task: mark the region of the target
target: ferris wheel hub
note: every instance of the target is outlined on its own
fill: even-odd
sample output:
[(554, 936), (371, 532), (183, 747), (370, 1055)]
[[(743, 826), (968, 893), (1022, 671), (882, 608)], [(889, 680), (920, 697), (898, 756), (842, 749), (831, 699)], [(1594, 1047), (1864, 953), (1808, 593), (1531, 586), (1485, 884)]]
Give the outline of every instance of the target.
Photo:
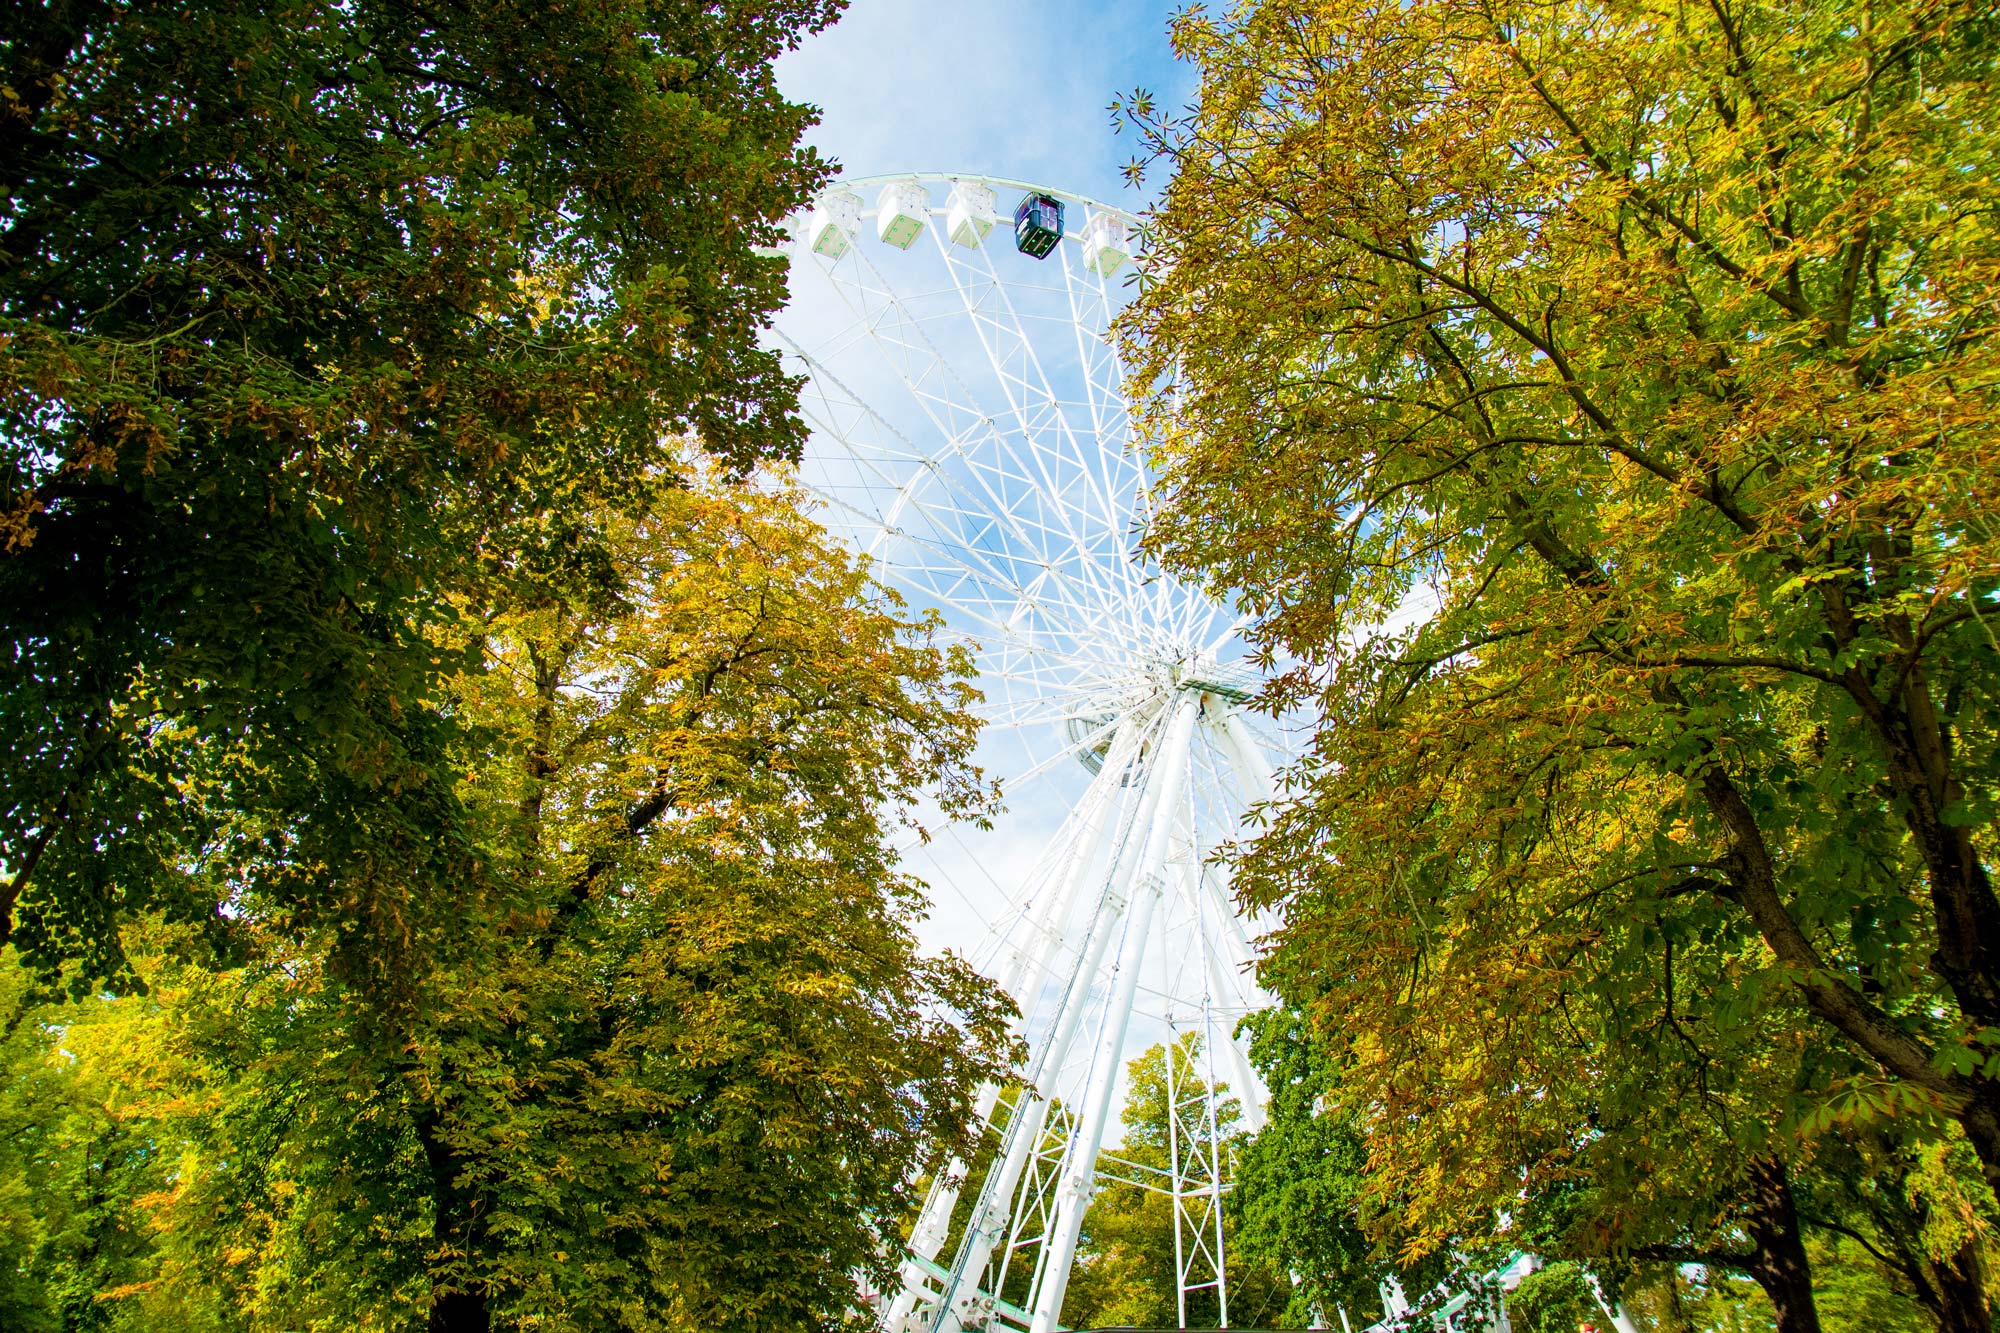
[[(1212, 654), (1190, 647), (1179, 653), (1154, 654), (1141, 658), (1124, 682), (1088, 693), (1064, 719), (1067, 738), (1080, 764), (1092, 774), (1100, 772), (1118, 729), (1132, 723), (1145, 723), (1161, 715), (1175, 699), (1190, 694), (1202, 695), (1204, 707), (1246, 705), (1260, 689), (1263, 677), (1245, 662), (1219, 662)], [(1151, 742), (1142, 741), (1135, 767), (1143, 767)]]

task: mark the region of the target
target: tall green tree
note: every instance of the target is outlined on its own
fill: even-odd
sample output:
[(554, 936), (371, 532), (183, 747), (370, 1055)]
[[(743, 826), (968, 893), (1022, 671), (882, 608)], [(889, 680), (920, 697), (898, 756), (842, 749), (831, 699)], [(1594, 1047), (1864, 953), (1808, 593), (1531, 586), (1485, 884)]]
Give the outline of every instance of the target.
[[(1503, 1298), (1515, 1327), (1565, 1327), (1604, 1322), (1599, 1292), (1622, 1303), (1638, 1325), (1675, 1333), (1811, 1321), (1830, 1331), (1990, 1328), (1982, 1280), (1990, 1221), (1979, 1214), (1977, 1166), (1937, 1152), (1921, 1159), (1870, 1134), (1824, 1135), (1786, 1167), (1750, 1156), (1726, 1121), (1774, 1098), (1744, 1099), (1720, 1060), (1705, 1086), (1664, 1084), (1645, 1055), (1567, 1048), (1576, 1065), (1650, 1064), (1638, 1079), (1656, 1113), (1635, 1118), (1627, 1089), (1551, 1084), (1531, 1058), (1522, 1060), (1522, 1082), (1498, 1097), (1434, 1073), (1436, 1106), (1406, 1094), (1388, 1108), (1357, 1101), (1347, 1076), (1360, 1054), (1321, 1033), (1298, 1011), (1278, 1007), (1256, 1017), (1255, 1053), (1272, 1092), (1267, 1125), (1243, 1150), (1232, 1203), (1241, 1219), (1233, 1242), (1298, 1279), (1289, 1318), (1304, 1322), (1314, 1309), (1361, 1324), (1379, 1318), (1376, 1284), (1395, 1276), (1408, 1297), (1423, 1298), (1441, 1280), (1448, 1291), (1526, 1251), (1548, 1265)], [(1774, 1272), (1792, 1245), (1809, 1257), (1809, 1309)], [(1435, 1059), (1400, 1049), (1398, 1057), (1436, 1071)], [(1705, 1275), (1689, 1292), (1682, 1269)]]
[[(167, 926), (142, 969), (151, 994), (52, 1006), (39, 1016), (80, 1075), (118, 1090), (112, 1117), (146, 1169), (107, 1164), (141, 1252), (96, 1307), (114, 1328), (433, 1330), (782, 1330), (843, 1328), (856, 1299), (855, 1273), (880, 1267), (919, 1171), (963, 1149), (972, 1090), (1004, 1064), (1007, 1020), (996, 991), (960, 960), (920, 956), (909, 930), (922, 902), (892, 848), (920, 793), (954, 816), (982, 810), (990, 794), (968, 762), (973, 733), (963, 650), (944, 651), (799, 514), (795, 493), (711, 483), (667, 491), (644, 517), (602, 519), (611, 568), (576, 584), (547, 584), (482, 626), (492, 670), (461, 674), (452, 694), (487, 743), (465, 753), (458, 796), (480, 821), (480, 855), (505, 869), (513, 891), (462, 922), (468, 950), (410, 982), (412, 1004), (392, 1011), (337, 967), (337, 931), (252, 912), (241, 966), (218, 972)], [(66, 1185), (33, 1212), (57, 1220), (77, 1206)]]
[(770, 61), (838, 10), (839, 1), (483, 0), (478, 3), (29, 0), (0, 15), (0, 709), (0, 934), (46, 973), (75, 958), (77, 982), (121, 972), (118, 920), (152, 907), (225, 929), (215, 905), (254, 892), (342, 933), (343, 967), (405, 978), (477, 893), (483, 870), (448, 768), (456, 722), (445, 685), (462, 661), (441, 644), (457, 598), (485, 580), (590, 558), (595, 517), (662, 483), (678, 434), (739, 465), (797, 449), (792, 388), (757, 333), (783, 297), (782, 263), (752, 253), (825, 172), (797, 140), (811, 113), (777, 95)]
[(1800, 1174), (1798, 1208), (1812, 1238), (1813, 1262), (1829, 1327), (1921, 1327), (1926, 1321), (1941, 1329), (1991, 1329), (1990, 1292), (1994, 1218), (1990, 1197), (1977, 1188), (1977, 1167), (1964, 1143), (1852, 1129), (1817, 1140), (1809, 1168)]
[(1253, 900), (1288, 907), (1280, 954), (1328, 987), (1318, 1022), (1385, 1049), (1442, 1011), (1412, 996), (1458, 994), (1467, 1059), (1516, 1034), (1515, 1014), (1559, 1018), (1579, 976), (1627, 988), (1664, 1042), (1691, 1005), (1747, 1049), (1839, 1051), (1822, 1085), (1774, 1083), (1764, 1122), (1802, 1142), (1827, 1123), (1885, 1124), (1965, 1138), (1990, 1184), (2000, 1179), (2000, 906), (1991, 883), (2000, 564), (1994, 540), (2000, 236), (1982, 184), (1995, 171), (1994, 16), (1985, 6), (1929, 2), (1567, 6), (1443, 0), (1391, 5), (1264, 0), (1184, 17), (1174, 41), (1202, 73), (1198, 102), (1184, 119), (1127, 104), (1173, 172), (1157, 224), (1155, 277), (1127, 324), (1169, 504), (1153, 539), (1164, 559), (1244, 603), (1264, 644), (1298, 662), (1277, 695), (1324, 711), (1295, 805), (1276, 814), (1237, 881)]
[(141, 1199), (165, 1185), (175, 1154), (162, 1156), (154, 1139), (119, 1115), (124, 1092), (107, 1070), (80, 1062), (64, 1031), (81, 1021), (119, 1023), (130, 1017), (104, 1006), (55, 1013), (38, 998), (33, 980), (10, 951), (0, 957), (0, 1161), (0, 1326), (26, 1333), (75, 1333), (116, 1327), (116, 1307), (100, 1297), (150, 1276), (152, 1244)]
[(1344, 1096), (1336, 1044), (1317, 1037), (1301, 1010), (1280, 1005), (1250, 1016), (1251, 1054), (1270, 1093), (1265, 1126), (1242, 1144), (1229, 1207), (1233, 1245), (1270, 1271), (1287, 1275), (1293, 1285), (1283, 1314), (1284, 1326), (1309, 1327), (1345, 1316), (1353, 1326), (1373, 1324), (1388, 1314), (1380, 1296), (1384, 1284), (1393, 1279), (1408, 1293), (1421, 1294), (1447, 1275), (1445, 1258), (1435, 1249), (1413, 1265), (1398, 1264), (1405, 1238), (1380, 1224), (1403, 1215), (1404, 1210), (1380, 1205), (1369, 1173), (1370, 1117)]
[(1601, 1320), (1601, 1309), (1587, 1273), (1573, 1262), (1558, 1262), (1526, 1275), (1507, 1301), (1507, 1312), (1512, 1326), (1524, 1333), (1568, 1333)]

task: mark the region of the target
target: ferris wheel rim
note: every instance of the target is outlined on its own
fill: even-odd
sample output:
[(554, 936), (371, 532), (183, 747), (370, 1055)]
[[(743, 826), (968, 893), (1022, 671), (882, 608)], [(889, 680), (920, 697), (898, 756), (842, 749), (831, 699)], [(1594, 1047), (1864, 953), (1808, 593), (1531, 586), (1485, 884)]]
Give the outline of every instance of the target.
[[(934, 186), (972, 184), (1053, 194), (1131, 223), (1136, 214), (1085, 194), (986, 173), (904, 171), (843, 178), (814, 198), (812, 224), (817, 226), (828, 194), (844, 190), (845, 243), (824, 251), (795, 225), (787, 250), (837, 297), (845, 317), (814, 337), (781, 318), (773, 334), (807, 375), (809, 424), (853, 470), (842, 481), (807, 487), (842, 520), (859, 550), (887, 559), (883, 572), (917, 596), (981, 626), (980, 641), (1013, 640), (1039, 659), (1065, 658), (1091, 676), (1087, 663), (1147, 659), (1189, 650), (1214, 658), (1232, 637), (1229, 608), (1149, 566), (1136, 536), (1151, 516), (1151, 478), (1132, 444), (1123, 369), (1110, 333), (1118, 303), (1110, 270), (1089, 262), (1079, 271), (1063, 247), (1050, 270), (1010, 269), (996, 262), (1005, 246), (927, 228), (948, 281), (928, 281), (914, 307), (905, 280), (879, 267), (862, 237), (887, 209), (940, 217)], [(995, 366), (1011, 350), (1021, 362), (994, 403), (960, 377), (957, 356), (930, 339), (933, 324), (962, 321), (980, 335), (976, 355)], [(872, 356), (924, 421), (882, 412), (877, 394), (849, 384), (828, 357)], [(1028, 331), (1046, 320), (1069, 327), (1076, 360), (1060, 385), (1041, 365), (1042, 356), (1070, 339), (1044, 345)], [(1033, 315), (1014, 307), (1014, 293), (1035, 290), (1063, 307)], [(983, 524), (1003, 531), (998, 549), (964, 542), (966, 530)], [(994, 458), (1013, 459), (1005, 496), (991, 491)], [(854, 188), (885, 186), (875, 208), (863, 209)], [(1010, 501), (1017, 494), (1041, 495), (1040, 508), (1025, 515)], [(886, 186), (917, 186), (924, 200), (889, 198)], [(1062, 238), (1090, 247), (1090, 218)], [(1070, 484), (1057, 486), (1047, 469), (1057, 463), (1070, 469)], [(923, 532), (904, 520), (918, 514), (937, 525)], [(894, 242), (882, 241), (907, 252), (913, 232)], [(990, 337), (1012, 337), (1006, 349)]]
[[(1093, 211), (1117, 217), (1143, 234), (1148, 225), (1145, 215), (1081, 193), (1022, 179), (967, 172), (937, 171), (904, 171), (853, 176), (838, 175), (831, 179), (823, 189), (839, 187), (860, 188), (882, 186), (903, 182), (958, 184), (965, 183), (1000, 189), (1047, 195), (1067, 203), (1080, 204)], [(1081, 239), (1066, 228), (1063, 234), (1063, 240)], [(866, 217), (876, 212), (873, 208), (864, 208), (860, 215)]]
[[(785, 251), (835, 297), (839, 318), (813, 334), (781, 315), (772, 334), (811, 385), (802, 408), (827, 457), (844, 459), (845, 476), (804, 486), (886, 578), (917, 601), (944, 610), (979, 658), (978, 678), (997, 687), (979, 711), (989, 724), (1029, 731), (1112, 705), (1135, 664), (1173, 662), (1199, 670), (1238, 667), (1242, 614), (1149, 564), (1140, 537), (1152, 515), (1152, 477), (1132, 439), (1127, 388), (1110, 329), (1118, 307), (1110, 270), (1088, 260), (1090, 218), (1061, 234), (1087, 251), (1082, 270), (1061, 247), (1048, 269), (1000, 262), (1007, 245), (928, 225), (897, 238), (865, 221), (895, 213), (938, 219), (961, 205), (957, 196), (941, 207), (936, 187), (974, 185), (1050, 194), (1135, 224), (1137, 215), (1092, 196), (1006, 176), (964, 171), (899, 171), (838, 178), (811, 200), (811, 218), (797, 214)], [(998, 402), (960, 374), (965, 346), (934, 341), (930, 329), (963, 322), (977, 333), (973, 363), (997, 367), (1010, 351), (1019, 358), (1011, 377), (1000, 376)], [(879, 266), (865, 234), (899, 250), (928, 230), (942, 274), (910, 287), (909, 273)], [(835, 191), (845, 241), (823, 250), (816, 231)], [(854, 357), (887, 366), (889, 377), (872, 385), (846, 382)], [(1062, 366), (1067, 335), (1043, 345), (1031, 329), (1063, 323), (1074, 337), (1074, 362)], [(1014, 293), (1038, 291), (1046, 303), (1038, 313), (1015, 307)], [(905, 398), (902, 411), (883, 411), (882, 385)], [(883, 186), (871, 209), (854, 191)], [(966, 540), (983, 526), (997, 543)], [(1042, 497), (1030, 508), (1013, 502), (1022, 495)]]
[[(844, 510), (876, 529), (879, 537), (895, 537), (939, 552), (969, 576), (1012, 594), (1018, 603), (1033, 600), (1040, 611), (1068, 622), (1080, 635), (1104, 629), (1090, 622), (1100, 617), (1077, 611), (1088, 600), (1077, 596), (1031, 599), (1027, 590), (984, 561), (971, 561), (951, 556), (940, 542), (915, 535), (899, 526), (900, 511), (906, 506), (921, 509), (933, 506), (920, 495), (925, 485), (938, 485), (950, 492), (964, 494), (963, 484), (942, 475), (936, 460), (947, 454), (966, 456), (963, 441), (949, 437), (939, 449), (928, 455), (911, 450), (919, 465), (907, 481), (893, 486), (898, 498), (892, 514), (873, 517), (844, 499), (815, 490), (821, 502), (832, 508)], [(826, 368), (817, 356), (803, 348), (795, 337), (780, 329), (776, 335), (796, 354), (816, 381), (842, 387), (839, 377)], [(1080, 592), (1066, 576), (1057, 575), (1056, 585), (1068, 593)], [(981, 618), (968, 607), (961, 607), (970, 617)], [(884, 422), (884, 427), (893, 432), (894, 426)], [(969, 497), (977, 504), (979, 497)]]

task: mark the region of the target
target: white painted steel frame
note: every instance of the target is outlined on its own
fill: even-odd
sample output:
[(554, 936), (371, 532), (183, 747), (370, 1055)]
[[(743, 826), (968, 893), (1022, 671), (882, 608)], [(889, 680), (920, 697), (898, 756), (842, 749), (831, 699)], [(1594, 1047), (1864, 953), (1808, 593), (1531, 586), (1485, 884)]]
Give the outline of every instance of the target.
[[(1192, 1293), (1212, 1289), (1226, 1316), (1222, 1088), (1233, 1089), (1246, 1128), (1262, 1124), (1263, 1089), (1232, 1031), (1235, 1019), (1265, 1003), (1249, 972), (1252, 945), (1211, 853), (1236, 832), (1244, 808), (1271, 795), (1268, 748), (1238, 704), (1257, 679), (1230, 658), (1239, 622), (1229, 611), (1146, 563), (1135, 544), (1152, 516), (1149, 477), (1130, 447), (1123, 369), (1108, 331), (1118, 287), (1079, 262), (1080, 234), (1100, 215), (1139, 231), (1137, 219), (1080, 196), (1053, 191), (1074, 208), (1064, 241), (1042, 265), (1012, 253), (1003, 227), (974, 249), (949, 242), (938, 197), (960, 180), (1002, 191), (1031, 186), (987, 177), (930, 175), (847, 181), (868, 199), (893, 180), (914, 183), (904, 200), (928, 199), (926, 232), (907, 253), (876, 242), (868, 208), (837, 259), (794, 249), (794, 289), (819, 284), (781, 320), (776, 337), (806, 379), (802, 407), (814, 436), (801, 477), (827, 504), (822, 516), (915, 601), (944, 611), (947, 632), (975, 645), (988, 728), (1018, 737), (1034, 758), (1009, 777), (1042, 780), (1079, 756), (1098, 769), (1004, 921), (996, 978), (1021, 1000), (1030, 1055), (1011, 1089), (982, 1088), (976, 1102), (991, 1160), (976, 1182), (966, 1161), (948, 1163), (915, 1219), (897, 1289), (882, 1300), (882, 1327), (904, 1333), (991, 1327), (1056, 1330), (1082, 1221), (1099, 1179), (1123, 1179), (1172, 1196), (1180, 1319)], [(1123, 1159), (1106, 1144), (1139, 1008), (1167, 1034), (1201, 1033), (1199, 1073), (1168, 1052), (1167, 1167)], [(941, 1258), (964, 1189), (976, 1190), (950, 1259)]]

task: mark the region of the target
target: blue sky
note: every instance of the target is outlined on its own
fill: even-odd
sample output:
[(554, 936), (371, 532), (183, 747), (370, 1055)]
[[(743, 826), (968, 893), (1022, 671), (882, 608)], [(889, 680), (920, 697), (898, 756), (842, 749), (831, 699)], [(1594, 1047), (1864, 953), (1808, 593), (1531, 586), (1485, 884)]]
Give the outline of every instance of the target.
[(1028, 180), (1133, 208), (1147, 200), (1123, 183), (1121, 169), (1136, 151), (1131, 140), (1113, 134), (1106, 109), (1114, 96), (1141, 85), (1176, 102), (1186, 100), (1193, 75), (1173, 60), (1165, 37), (1172, 6), (1150, 0), (996, 0), (856, 0), (839, 22), (778, 62), (778, 81), (788, 96), (823, 108), (823, 119), (810, 140), (853, 176), (909, 171), (964, 172)]

